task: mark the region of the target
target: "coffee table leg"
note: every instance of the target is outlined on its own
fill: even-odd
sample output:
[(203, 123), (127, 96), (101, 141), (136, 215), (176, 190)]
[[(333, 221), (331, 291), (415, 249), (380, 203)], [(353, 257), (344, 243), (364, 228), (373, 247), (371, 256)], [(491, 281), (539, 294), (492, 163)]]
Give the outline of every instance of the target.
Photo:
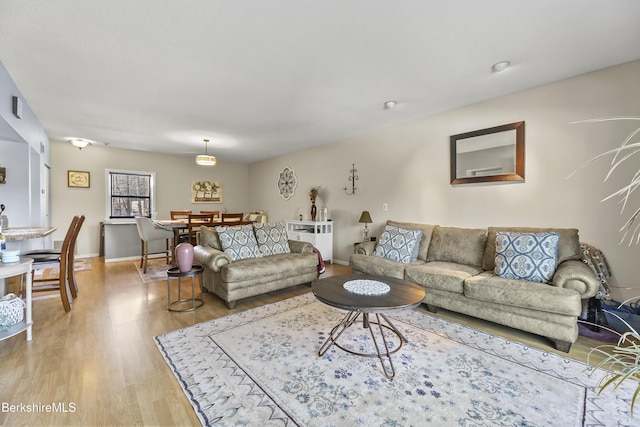
[[(376, 349), (377, 355), (382, 367), (384, 373), (387, 378), (393, 379), (395, 375), (395, 369), (392, 361), (390, 349), (385, 336), (379, 314), (375, 314), (377, 323), (384, 346), (384, 351), (381, 351), (381, 346), (379, 345), (372, 327), (371, 326), (371, 322), (366, 322)], [(395, 328), (392, 324), (389, 324), (394, 332), (403, 340), (404, 339)], [(389, 367), (385, 363), (385, 356), (388, 361)], [(385, 315), (381, 316), (388, 322), (388, 320)], [(366, 313), (364, 315), (368, 317)]]
[(345, 330), (353, 324), (361, 313), (362, 312), (356, 311), (350, 311), (341, 321), (341, 322), (332, 329), (327, 339), (318, 350), (318, 355), (322, 357), (331, 346), (332, 346)]
[(394, 332), (400, 337), (403, 342), (407, 343), (408, 341), (405, 336), (401, 333), (399, 329), (397, 329), (393, 323), (392, 323), (388, 317), (381, 313), (380, 314), (380, 315), (387, 323)]
[[(393, 324), (388, 317), (383, 314), (375, 313), (375, 321), (369, 320), (369, 313), (357, 311), (351, 311), (341, 320), (339, 324), (333, 327), (327, 339), (318, 350), (318, 355), (323, 356), (334, 344), (339, 348), (351, 354), (367, 357), (377, 357), (380, 361), (385, 376), (390, 379), (395, 378), (395, 369), (391, 355), (400, 350), (403, 344), (409, 341), (406, 338)], [(361, 313), (363, 317), (362, 322), (363, 328), (368, 329), (376, 349), (376, 353), (362, 353), (351, 350), (338, 344), (337, 341), (344, 331), (352, 325), (358, 318)], [(399, 339), (399, 343), (398, 347), (392, 350), (383, 329), (386, 329), (395, 335)], [(373, 328), (372, 324), (377, 324), (383, 343), (379, 343)]]

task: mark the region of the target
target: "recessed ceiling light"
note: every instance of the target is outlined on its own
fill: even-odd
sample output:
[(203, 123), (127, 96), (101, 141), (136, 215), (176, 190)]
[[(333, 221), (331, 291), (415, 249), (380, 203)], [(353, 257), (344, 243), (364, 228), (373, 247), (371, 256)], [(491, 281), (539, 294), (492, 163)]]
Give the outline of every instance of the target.
[(396, 101), (386, 101), (384, 104), (384, 109), (393, 109), (395, 107), (396, 103)]
[(510, 66), (510, 62), (508, 61), (502, 61), (495, 63), (491, 68), (492, 72), (496, 73), (501, 72), (508, 68)]

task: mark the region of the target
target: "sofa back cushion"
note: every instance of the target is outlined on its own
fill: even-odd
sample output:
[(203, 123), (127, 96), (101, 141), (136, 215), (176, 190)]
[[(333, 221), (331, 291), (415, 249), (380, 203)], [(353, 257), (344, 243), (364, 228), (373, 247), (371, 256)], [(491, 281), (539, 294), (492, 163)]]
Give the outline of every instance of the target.
[(252, 225), (244, 225), (240, 226), (220, 226), (216, 227), (221, 244), (224, 252), (231, 257), (233, 261), (244, 259), (261, 257), (262, 254), (258, 246)]
[(442, 261), (480, 267), (483, 263), (483, 258), (486, 244), (487, 234), (485, 229), (472, 229), (435, 226), (431, 240), (427, 256), (427, 261)]
[(257, 243), (263, 255), (267, 256), (276, 254), (291, 253), (286, 230), (286, 226), (284, 222), (277, 222), (275, 223), (269, 223), (265, 224), (261, 223), (254, 223), (253, 225)]
[(426, 261), (429, 247), (432, 237), (433, 231), (436, 226), (431, 224), (425, 224), (405, 222), (400, 222), (396, 221), (388, 220), (386, 224), (402, 228), (408, 228), (421, 229), (423, 232), (419, 243), (417, 256), (417, 260)]
[(208, 246), (218, 250), (222, 251), (223, 249), (220, 242), (218, 234), (215, 228), (211, 227), (201, 226), (199, 232), (200, 233), (199, 244), (203, 246)]
[(496, 247), (495, 243), (496, 239), (496, 234), (498, 231), (503, 232), (537, 233), (544, 232), (557, 232), (560, 236), (560, 240), (558, 245), (557, 264), (567, 260), (579, 260), (581, 256), (580, 243), (577, 229), (547, 228), (519, 227), (489, 227), (487, 231), (487, 236), (486, 247), (484, 253), (483, 270), (494, 271), (495, 267)]

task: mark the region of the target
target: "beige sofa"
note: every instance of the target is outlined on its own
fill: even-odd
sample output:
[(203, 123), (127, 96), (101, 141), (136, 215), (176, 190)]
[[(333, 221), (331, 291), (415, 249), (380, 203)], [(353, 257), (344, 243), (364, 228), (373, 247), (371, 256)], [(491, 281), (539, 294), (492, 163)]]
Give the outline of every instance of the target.
[(318, 259), (310, 243), (289, 240), (288, 244), (291, 252), (245, 259), (233, 261), (231, 256), (224, 252), (215, 228), (202, 227), (197, 236), (198, 245), (194, 246), (194, 258), (196, 263), (204, 266), (203, 279), (203, 290), (214, 293), (224, 300), (229, 309), (235, 308), (237, 300), (300, 284), (309, 283), (317, 279), (317, 267)]
[[(480, 318), (550, 338), (559, 350), (568, 352), (578, 336), (577, 318), (581, 313), (584, 301), (595, 295), (599, 288), (599, 284), (589, 267), (581, 261), (580, 243), (577, 229), (547, 229), (516, 227), (491, 227), (487, 229), (466, 229), (427, 224), (403, 223), (388, 221), (387, 224), (408, 228), (418, 228), (423, 230), (416, 261), (405, 264), (373, 255), (377, 242), (367, 242), (357, 245), (350, 259), (352, 271), (404, 279), (424, 287), (426, 291), (424, 302), (430, 311), (435, 312), (438, 307)], [(496, 235), (497, 231), (528, 233), (546, 231), (556, 231), (560, 236), (555, 272), (550, 283), (544, 283), (502, 278), (494, 273), (496, 250)]]

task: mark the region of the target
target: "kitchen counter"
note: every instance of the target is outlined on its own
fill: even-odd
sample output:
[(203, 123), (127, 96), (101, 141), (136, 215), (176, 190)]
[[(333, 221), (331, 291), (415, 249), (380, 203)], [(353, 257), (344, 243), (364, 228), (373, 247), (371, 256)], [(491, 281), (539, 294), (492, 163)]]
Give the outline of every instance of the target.
[(18, 241), (37, 238), (45, 237), (56, 231), (56, 227), (16, 227), (14, 228), (8, 228), (2, 231), (7, 241)]

